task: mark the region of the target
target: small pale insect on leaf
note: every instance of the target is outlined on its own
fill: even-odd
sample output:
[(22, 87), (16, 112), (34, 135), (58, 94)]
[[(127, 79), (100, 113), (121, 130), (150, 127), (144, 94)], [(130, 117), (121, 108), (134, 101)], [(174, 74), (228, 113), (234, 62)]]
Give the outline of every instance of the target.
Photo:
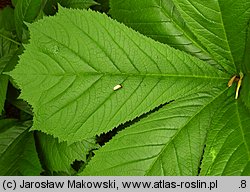
[(119, 85), (114, 86), (113, 90), (115, 91), (122, 88), (122, 85), (118, 84)]

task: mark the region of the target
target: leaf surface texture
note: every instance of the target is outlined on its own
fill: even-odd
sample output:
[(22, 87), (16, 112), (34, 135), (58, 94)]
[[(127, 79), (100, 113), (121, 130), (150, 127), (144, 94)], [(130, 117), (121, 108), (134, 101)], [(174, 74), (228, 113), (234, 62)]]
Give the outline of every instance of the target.
[[(74, 142), (107, 132), (120, 124), (132, 119), (145, 113), (164, 103), (192, 94), (201, 92), (205, 90), (210, 90), (219, 85), (226, 85), (229, 76), (206, 63), (187, 54), (155, 41), (136, 32), (102, 14), (91, 11), (61, 9), (55, 17), (46, 18), (30, 25), (31, 39), (15, 70), (10, 73), (22, 90), (22, 97), (33, 106), (35, 115), (32, 129), (51, 134), (63, 141)], [(113, 88), (119, 84), (123, 85), (121, 89), (114, 92)]]
[(147, 36), (176, 48), (187, 52), (213, 65), (215, 65), (219, 68), (221, 68), (213, 59), (209, 53), (206, 49), (187, 26), (184, 19), (181, 16), (175, 5), (172, 0), (165, 1), (159, 0), (139, 0), (135, 1), (131, 0), (110, 0), (111, 12), (111, 16), (136, 30), (137, 30)]
[(75, 160), (81, 160), (86, 162), (86, 156), (89, 152), (90, 150), (98, 148), (98, 145), (96, 144), (94, 139), (90, 139), (75, 143), (72, 144), (68, 146), (66, 142), (62, 142), (60, 143), (59, 144), (58, 139), (53, 138), (51, 135), (47, 135), (43, 133), (39, 133), (38, 135), (38, 139), (40, 144), (41, 153), (43, 158), (43, 162), (46, 166), (46, 168), (52, 172), (64, 172), (69, 174), (73, 172), (71, 165)]
[(205, 92), (188, 96), (174, 101), (130, 127), (119, 133), (108, 143), (97, 152), (86, 168), (80, 175), (166, 175), (198, 175), (198, 170), (203, 154), (203, 149), (206, 141), (207, 129), (210, 125), (211, 117), (213, 113), (215, 101), (225, 96), (226, 89), (222, 87), (221, 89), (216, 89), (208, 93)]
[(8, 119), (0, 120), (0, 175), (7, 175), (5, 176), (18, 175), (28, 176), (33, 175), (40, 175), (42, 168), (39, 161), (35, 146), (34, 138), (32, 133), (28, 131), (30, 126), (30, 122), (26, 122), (22, 124), (14, 120)]
[(239, 67), (243, 60), (244, 53), (246, 41), (247, 25), (249, 21), (250, 13), (250, 1), (246, 0), (218, 0), (214, 1), (190, 0), (173, 0), (179, 11), (189, 27), (196, 36), (209, 51), (214, 58), (226, 69), (224, 70), (230, 71), (231, 73), (239, 71)]

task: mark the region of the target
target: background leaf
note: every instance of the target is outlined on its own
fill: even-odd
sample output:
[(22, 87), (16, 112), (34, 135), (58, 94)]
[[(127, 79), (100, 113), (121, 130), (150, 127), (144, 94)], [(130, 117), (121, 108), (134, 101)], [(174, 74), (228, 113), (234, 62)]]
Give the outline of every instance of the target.
[(12, 36), (11, 32), (7, 31), (3, 28), (1, 28), (0, 31), (0, 114), (1, 116), (4, 105), (6, 97), (7, 90), (8, 80), (9, 79), (7, 75), (2, 74), (5, 70), (6, 72), (6, 68), (13, 57), (13, 56), (17, 50), (18, 47), (17, 44), (12, 41), (13, 35)]
[[(137, 33), (102, 14), (91, 11), (62, 9), (57, 16), (46, 18), (30, 26), (31, 40), (15, 69), (11, 74), (22, 90), (21, 97), (28, 101), (34, 108), (34, 119), (33, 130), (39, 130), (53, 135), (61, 140), (72, 142), (80, 141), (108, 131), (122, 123), (132, 119), (166, 102), (194, 93), (198, 93), (205, 89), (209, 90), (221, 83), (225, 85), (229, 78), (228, 75), (189, 55), (176, 50)], [(117, 91), (113, 91), (113, 87), (118, 84), (122, 84), (123, 88)]]
[(201, 175), (214, 175), (212, 176), (221, 175), (249, 175), (250, 171), (250, 131), (249, 127), (250, 121), (250, 110), (243, 104), (241, 99), (236, 100), (232, 97), (222, 99), (217, 105), (214, 115), (213, 113), (211, 124), (209, 128), (208, 133), (206, 144), (205, 153), (202, 162)]
[(42, 170), (36, 151), (33, 134), (27, 130), (30, 128), (30, 122), (28, 122), (21, 124), (14, 120), (8, 119), (0, 120), (0, 175), (9, 175), (7, 176), (14, 175), (39, 175)]
[(250, 38), (250, 24), (248, 24), (248, 32), (247, 37), (246, 46), (244, 54), (244, 60), (242, 64), (242, 68), (245, 73), (244, 78), (242, 84), (241, 90), (240, 92), (243, 103), (250, 109), (250, 85), (249, 87), (250, 81), (250, 77), (249, 79), (250, 71)]
[(204, 46), (203, 46), (189, 29), (173, 3), (172, 0), (165, 1), (159, 0), (136, 0), (138, 1), (130, 0), (111, 0), (110, 3), (111, 9), (110, 14), (111, 12), (112, 17), (122, 22), (145, 35), (150, 37), (161, 42), (187, 52), (201, 59), (210, 63), (210, 64), (217, 65)]
[(248, 26), (246, 40), (246, 45), (244, 55), (244, 60), (242, 64), (243, 65), (242, 68), (243, 68), (245, 72), (249, 74), (250, 72), (250, 53), (249, 55), (250, 49), (250, 22), (249, 20)]
[(110, 3), (109, 0), (95, 0), (97, 4), (91, 7), (91, 9), (99, 12), (109, 14), (110, 7)]
[(16, 6), (16, 5), (18, 1), (19, 0), (11, 0), (12, 5), (15, 6)]
[(47, 0), (47, 2), (44, 8), (44, 12), (48, 15), (52, 15), (56, 14), (56, 13), (58, 9), (58, 4), (59, 4), (64, 7), (71, 8), (86, 9), (90, 7), (91, 6), (99, 4), (97, 3), (93, 0), (69, 0), (71, 1), (65, 0)]
[(64, 0), (60, 0), (58, 1), (63, 7), (72, 8), (79, 8), (84, 9), (88, 8), (93, 5), (94, 5), (98, 4), (93, 0), (70, 0), (72, 1)]
[(76, 143), (74, 143), (68, 146), (66, 142), (62, 142), (60, 143), (59, 144), (58, 139), (53, 138), (53, 136), (44, 134), (40, 132), (38, 135), (38, 141), (41, 149), (40, 153), (42, 157), (42, 160), (48, 170), (57, 172), (64, 172), (69, 174), (73, 172), (71, 165), (75, 160), (81, 160), (86, 162), (86, 156), (89, 152), (90, 150), (95, 149), (99, 146), (96, 144), (94, 139), (83, 140), (83, 141)]
[(201, 42), (208, 50), (215, 59), (228, 71), (232, 73), (235, 73), (241, 69), (239, 69), (240, 65), (243, 60), (243, 56), (245, 48), (247, 23), (249, 22), (250, 12), (250, 1), (246, 0), (218, 0), (214, 1), (190, 0), (173, 0), (185, 21), (187, 25)]
[(8, 77), (3, 75), (0, 75), (0, 114), (1, 116), (4, 106), (4, 105), (6, 98), (7, 89), (8, 81)]
[(250, 74), (249, 72), (246, 76), (245, 74), (244, 80), (243, 78), (242, 86), (240, 90), (240, 93), (239, 93), (245, 106), (250, 109), (250, 89), (249, 85), (250, 81), (249, 74)]
[(16, 32), (19, 39), (19, 40), (24, 41), (28, 39), (28, 33), (27, 28), (24, 24), (24, 22), (26, 22), (30, 23), (34, 21), (41, 12), (45, 4), (46, 0), (19, 0), (21, 1), (17, 1), (14, 12), (15, 22), (16, 28)]
[[(14, 15), (14, 10), (8, 6), (2, 9), (0, 9), (0, 28), (3, 28), (8, 31), (12, 31), (11, 32), (15, 30)], [(9, 19), (6, 19), (7, 18)]]
[[(6, 30), (2, 28), (1, 30), (0, 28), (0, 59), (2, 59), (2, 57), (7, 56), (7, 57), (16, 51), (18, 47), (16, 42), (14, 40), (13, 41), (14, 37), (11, 32), (7, 31)], [(2, 70), (5, 67), (1, 67)]]

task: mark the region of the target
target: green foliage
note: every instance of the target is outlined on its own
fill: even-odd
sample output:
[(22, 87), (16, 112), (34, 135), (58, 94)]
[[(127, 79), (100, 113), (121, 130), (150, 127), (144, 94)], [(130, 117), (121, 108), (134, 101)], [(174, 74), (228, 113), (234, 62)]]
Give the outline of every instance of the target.
[(79, 8), (84, 9), (85, 7), (85, 9), (90, 7), (90, 6), (98, 4), (93, 0), (70, 0), (72, 1), (64, 0), (59, 0), (58, 3), (64, 7), (71, 8)]
[(214, 108), (216, 108), (215, 113), (211, 116), (212, 121), (208, 131), (205, 151), (202, 162), (201, 171), (200, 175), (249, 175), (250, 173), (249, 161), (250, 157), (250, 139), (249, 141), (250, 131), (249, 127), (250, 119), (250, 112), (249, 108), (246, 108), (241, 99), (236, 100), (232, 97), (226, 97), (220, 100)]
[(42, 170), (37, 154), (35, 147), (34, 139), (32, 133), (28, 132), (31, 122), (25, 122), (21, 124), (15, 121), (16, 120), (7, 119), (5, 120), (0, 120), (0, 175), (38, 175)]
[[(177, 175), (250, 175), (250, 90), (249, 86), (250, 12), (250, 2), (246, 0), (237, 0), (233, 1), (219, 0), (212, 1), (178, 0), (163, 1), (159, 0), (110, 0), (110, 18), (105, 14), (91, 10), (83, 10), (92, 6), (92, 9), (100, 10), (93, 0), (81, 0), (69, 1), (59, 0), (35, 1), (23, 0), (14, 2), (14, 10), (9, 7), (0, 12), (1, 36), (0, 81), (5, 82), (0, 85), (0, 107), (5, 106), (0, 122), (0, 175)], [(17, 111), (16, 120), (7, 118), (13, 107)], [(2, 19), (3, 15), (9, 15), (15, 22), (7, 23)], [(236, 76), (230, 88), (228, 82), (232, 76)], [(115, 85), (121, 85), (118, 90), (114, 90)], [(57, 2), (61, 5), (57, 14)], [(236, 91), (239, 97), (235, 99)], [(243, 72), (244, 78), (239, 77)], [(7, 89), (9, 79), (11, 83)], [(55, 15), (48, 17), (43, 15)]]
[(154, 39), (191, 54), (211, 64), (216, 65), (216, 63), (205, 47), (201, 43), (197, 38), (187, 26), (184, 19), (181, 16), (178, 10), (172, 0), (164, 1), (147, 0), (143, 1), (139, 1), (127, 0), (126, 1), (120, 0), (115, 1), (111, 1), (111, 10), (110, 12), (113, 17), (119, 21), (121, 21), (127, 25)]
[(74, 171), (70, 165), (76, 160), (79, 160), (86, 161), (86, 156), (89, 152), (90, 150), (95, 149), (98, 147), (95, 143), (95, 139), (82, 140), (81, 142), (75, 143), (72, 144), (68, 146), (66, 142), (63, 142), (59, 143), (57, 139), (55, 139), (51, 136), (43, 133), (39, 133), (37, 139), (38, 140), (41, 151), (42, 156), (41, 158), (48, 171), (63, 172), (69, 174)]
[[(223, 95), (227, 88), (222, 88), (213, 91), (193, 94), (184, 98), (178, 99), (165, 106), (158, 111), (152, 114), (126, 129), (120, 133), (99, 151), (97, 151), (95, 156), (82, 174), (91, 175), (178, 175), (195, 175), (197, 174), (206, 137), (206, 128), (210, 125), (211, 109), (217, 99)], [(100, 164), (100, 159), (106, 159)]]
[(24, 21), (25, 22), (29, 23), (35, 20), (42, 11), (44, 4), (47, 1), (45, 0), (22, 0), (17, 2), (15, 6), (14, 14), (15, 22), (17, 37), (21, 40), (25, 42), (28, 38), (28, 32), (26, 26), (24, 25)]
[[(15, 30), (14, 17), (14, 11), (13, 9), (9, 7), (5, 7), (4, 9), (0, 10), (0, 28), (3, 29), (7, 30), (8, 31), (13, 31)], [(7, 18), (9, 19), (6, 19)]]
[[(205, 89), (209, 90), (214, 88), (214, 84), (225, 86), (229, 76), (217, 70), (204, 62), (167, 46), (153, 41), (102, 15), (91, 11), (81, 11), (62, 9), (57, 15), (57, 17), (47, 18), (30, 26), (31, 40), (20, 60), (19, 64), (11, 74), (22, 90), (21, 97), (26, 100), (33, 106), (35, 115), (34, 119), (33, 130), (39, 130), (53, 135), (64, 141), (75, 142), (109, 131), (120, 124), (151, 110), (160, 104), (194, 93), (200, 92)], [(124, 85), (121, 90), (114, 92), (113, 87), (118, 84)], [(53, 32), (59, 27), (65, 32), (58, 36)], [(118, 33), (126, 33), (123, 39), (115, 35)], [(97, 24), (90, 25), (82, 20)], [(107, 42), (110, 42), (108, 47), (104, 47)], [(131, 53), (138, 53), (131, 57)], [(29, 90), (33, 90), (31, 95)], [(98, 27), (98, 33), (95, 32)], [(91, 38), (88, 33), (92, 34)]]
[(47, 2), (44, 8), (44, 12), (48, 15), (53, 15), (57, 12), (58, 6), (59, 5), (63, 6), (64, 7), (71, 8), (86, 9), (94, 5), (95, 5), (99, 4), (97, 3), (93, 0), (47, 0)]
[[(14, 53), (16, 52), (18, 48), (16, 43), (14, 42), (16, 41), (11, 41), (13, 37), (12, 33), (11, 32), (12, 28), (12, 24), (11, 23), (7, 24), (5, 20), (0, 20), (0, 26), (4, 26), (1, 28), (0, 29), (0, 115), (1, 115), (6, 97), (8, 81), (8, 76), (4, 75), (3, 72), (6, 71), (9, 66)], [(10, 15), (8, 14), (11, 13), (8, 8), (6, 8), (2, 11), (1, 10), (0, 14), (2, 17), (6, 17)], [(6, 9), (8, 10), (6, 11), (5, 11)]]

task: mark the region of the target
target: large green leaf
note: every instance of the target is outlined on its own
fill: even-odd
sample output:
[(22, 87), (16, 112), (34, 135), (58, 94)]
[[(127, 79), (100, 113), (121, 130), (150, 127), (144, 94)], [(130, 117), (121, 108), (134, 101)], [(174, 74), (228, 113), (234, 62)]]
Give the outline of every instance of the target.
[[(47, 18), (30, 25), (31, 39), (15, 70), (10, 73), (22, 90), (21, 97), (26, 100), (34, 107), (34, 119), (33, 130), (39, 130), (53, 135), (61, 140), (72, 142), (79, 141), (110, 130), (122, 123), (132, 119), (164, 103), (190, 94), (212, 89), (217, 86), (222, 85), (226, 86), (229, 76), (206, 63), (187, 54), (157, 42), (134, 31), (102, 14), (91, 11), (62, 9), (56, 16)], [(114, 92), (113, 87), (119, 83), (124, 87)]]
[(140, 32), (161, 42), (187, 52), (193, 55), (214, 65), (216, 65), (216, 63), (211, 57), (209, 53), (206, 49), (196, 38), (186, 25), (186, 24), (182, 17), (181, 17), (172, 0), (165, 1), (159, 0), (136, 0), (138, 1), (130, 0), (111, 0), (110, 2), (111, 12), (110, 10), (112, 16), (119, 21), (121, 21), (127, 25)]
[(232, 73), (240, 70), (240, 65), (242, 62), (245, 48), (247, 23), (249, 22), (250, 14), (250, 0), (216, 0), (212, 1), (194, 0), (173, 0), (185, 21), (187, 25), (217, 61), (227, 70)]
[(208, 133), (206, 144), (205, 153), (202, 162), (201, 175), (250, 175), (250, 131), (249, 127), (250, 123), (250, 110), (243, 104), (241, 100), (235, 100), (234, 101), (232, 97), (228, 98), (224, 98), (217, 107), (214, 114), (213, 113), (211, 124), (209, 128)]
[(66, 142), (63, 142), (59, 143), (58, 140), (49, 135), (47, 135), (43, 133), (39, 133), (38, 136), (38, 141), (41, 149), (40, 154), (42, 158), (42, 160), (48, 170), (52, 172), (54, 171), (57, 172), (61, 172), (59, 171), (65, 172), (69, 174), (73, 171), (71, 165), (75, 160), (79, 160), (86, 161), (86, 155), (88, 154), (90, 150), (95, 149), (99, 146), (95, 144), (95, 140), (93, 139), (84, 140), (80, 142), (74, 143), (68, 146)]
[[(249, 175), (250, 171), (250, 143), (249, 116), (250, 111), (242, 105), (241, 101), (235, 100), (231, 94), (228, 98), (226, 89), (221, 89), (210, 92), (184, 98), (173, 102), (151, 115), (121, 132), (102, 148), (98, 151), (92, 160), (86, 168), (80, 175), (198, 175), (201, 161), (202, 162), (201, 175)], [(205, 154), (203, 155), (204, 145), (205, 147)]]
[(30, 128), (30, 121), (22, 124), (14, 120), (6, 119), (4, 120), (0, 120), (0, 175), (39, 175), (42, 170), (36, 151), (33, 134), (27, 130)]
[(178, 99), (160, 109), (159, 111), (152, 114), (135, 124), (121, 132), (97, 152), (84, 171), (79, 175), (198, 175), (198, 170), (203, 153), (203, 149), (205, 142), (207, 129), (210, 125), (211, 117), (213, 113), (213, 108), (212, 104), (217, 100), (221, 100), (221, 97), (224, 97), (226, 88), (222, 85), (220, 89), (215, 89), (209, 93), (205, 92), (188, 96), (184, 98)]

